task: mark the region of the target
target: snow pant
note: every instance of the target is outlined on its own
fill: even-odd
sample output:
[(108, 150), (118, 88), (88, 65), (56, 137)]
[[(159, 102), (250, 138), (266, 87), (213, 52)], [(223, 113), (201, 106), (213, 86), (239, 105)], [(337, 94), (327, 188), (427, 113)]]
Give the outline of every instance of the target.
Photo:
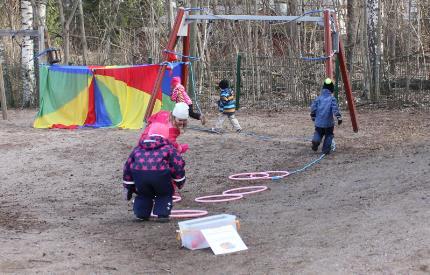
[(322, 150), (323, 153), (326, 154), (330, 153), (332, 141), (334, 137), (334, 126), (325, 128), (315, 127), (314, 137), (313, 135), (312, 143), (315, 143), (318, 147), (324, 137), (324, 140)]
[(190, 105), (189, 106), (189, 115), (190, 117), (195, 119), (197, 120), (201, 120), (201, 113), (197, 112), (193, 110), (193, 104), (192, 104)]
[(229, 120), (234, 129), (237, 131), (241, 130), (241, 127), (238, 121), (235, 117), (234, 113), (220, 113), (218, 116), (217, 123), (216, 121), (215, 128), (218, 129), (222, 129), (226, 117), (228, 117)]
[(149, 218), (152, 210), (154, 215), (161, 217), (169, 217), (173, 205), (172, 200), (174, 189), (171, 180), (171, 175), (169, 170), (165, 170), (163, 171), (132, 171), (136, 187), (137, 195), (134, 201), (133, 209), (136, 217), (142, 219)]

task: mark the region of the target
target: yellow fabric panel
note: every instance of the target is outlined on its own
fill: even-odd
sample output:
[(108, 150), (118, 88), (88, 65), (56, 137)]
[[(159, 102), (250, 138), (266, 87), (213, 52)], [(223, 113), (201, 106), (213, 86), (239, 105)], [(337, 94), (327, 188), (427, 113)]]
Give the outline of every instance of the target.
[(74, 99), (67, 103), (56, 111), (36, 118), (33, 124), (33, 128), (50, 128), (54, 124), (60, 124), (68, 126), (75, 125), (82, 126), (85, 122), (87, 116), (88, 110), (89, 98), (88, 91), (88, 87), (80, 92)]

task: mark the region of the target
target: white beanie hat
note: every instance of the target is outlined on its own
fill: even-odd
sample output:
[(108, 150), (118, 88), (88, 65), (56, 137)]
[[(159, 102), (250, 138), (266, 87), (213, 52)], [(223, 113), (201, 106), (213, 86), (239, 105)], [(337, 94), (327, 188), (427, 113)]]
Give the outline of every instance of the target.
[(189, 107), (186, 103), (182, 102), (178, 102), (180, 103), (176, 103), (174, 108), (172, 112), (172, 115), (177, 118), (180, 119), (188, 119), (189, 115)]

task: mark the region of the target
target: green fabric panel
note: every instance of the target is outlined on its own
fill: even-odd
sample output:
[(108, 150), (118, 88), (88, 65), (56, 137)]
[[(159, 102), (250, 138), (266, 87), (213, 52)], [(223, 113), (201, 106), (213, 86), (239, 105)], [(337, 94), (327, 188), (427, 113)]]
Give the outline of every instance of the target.
[(175, 105), (175, 102), (172, 101), (170, 97), (171, 96), (168, 96), (163, 93), (162, 94), (162, 101), (161, 110), (163, 110), (172, 111)]
[(109, 88), (104, 85), (102, 81), (97, 81), (97, 84), (103, 98), (103, 103), (111, 121), (112, 122), (112, 126), (114, 126), (122, 122), (122, 118), (121, 109), (118, 98), (114, 95), (113, 95), (109, 89)]
[(52, 71), (46, 66), (40, 66), (40, 108), (39, 115), (48, 114), (54, 112), (77, 96), (81, 92), (88, 87), (90, 79), (88, 74), (78, 74), (56, 71)]
[(42, 116), (42, 115), (44, 108), (42, 108), (44, 104), (45, 101), (44, 98), (47, 98), (47, 85), (48, 71), (48, 67), (43, 65), (40, 65), (39, 68), (39, 110), (37, 114), (37, 117)]

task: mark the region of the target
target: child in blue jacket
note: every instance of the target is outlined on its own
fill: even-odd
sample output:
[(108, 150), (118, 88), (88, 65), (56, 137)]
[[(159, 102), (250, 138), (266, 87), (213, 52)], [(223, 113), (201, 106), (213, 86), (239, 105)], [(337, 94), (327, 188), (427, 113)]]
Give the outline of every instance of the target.
[(218, 132), (222, 130), (222, 127), (226, 117), (228, 118), (235, 131), (239, 133), (242, 129), (235, 115), (236, 107), (236, 102), (234, 96), (233, 91), (230, 87), (228, 80), (225, 79), (220, 81), (219, 85), (220, 91), (220, 98), (218, 102), (219, 115), (215, 127), (211, 129)]
[(137, 218), (144, 220), (149, 220), (152, 210), (154, 215), (158, 216), (158, 221), (163, 222), (168, 221), (172, 207), (172, 197), (174, 193), (174, 183), (180, 190), (185, 182), (185, 162), (174, 146), (167, 138), (160, 134), (156, 133), (140, 140), (138, 145), (133, 150), (124, 166), (123, 177), (123, 185), (127, 200), (131, 200), (133, 192), (137, 194), (132, 207)]
[(312, 150), (317, 151), (320, 144), (324, 137), (324, 140), (322, 149), (322, 153), (326, 154), (330, 153), (332, 141), (334, 136), (334, 115), (337, 119), (338, 125), (341, 125), (342, 121), (342, 117), (338, 107), (337, 102), (335, 98), (332, 94), (334, 89), (333, 81), (328, 77), (324, 82), (323, 87), (320, 94), (314, 101), (311, 106), (311, 117), (315, 124), (315, 130), (314, 135), (312, 141)]

